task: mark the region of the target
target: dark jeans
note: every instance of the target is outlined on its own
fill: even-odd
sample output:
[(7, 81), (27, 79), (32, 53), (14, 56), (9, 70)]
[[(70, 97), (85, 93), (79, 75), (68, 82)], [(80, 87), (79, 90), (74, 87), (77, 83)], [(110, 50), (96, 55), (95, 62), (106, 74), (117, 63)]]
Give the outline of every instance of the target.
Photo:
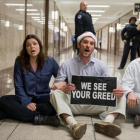
[(130, 46), (130, 41), (128, 41), (124, 46), (122, 59), (120, 65), (120, 67), (124, 68), (125, 65), (129, 54), (130, 49), (131, 51), (130, 61), (134, 60), (136, 57), (137, 50), (138, 46), (138, 41), (134, 41), (132, 46)]
[(36, 109), (37, 107), (36, 111), (32, 111), (30, 110), (25, 106), (23, 106), (16, 95), (7, 95), (0, 98), (0, 110), (1, 110), (5, 113), (8, 118), (10, 118), (25, 122), (32, 122), (33, 124), (34, 120), (34, 117), (37, 115), (45, 115), (52, 116), (56, 115), (56, 112), (51, 104), (49, 100), (49, 97), (33, 98), (32, 102), (35, 103), (36, 103)]

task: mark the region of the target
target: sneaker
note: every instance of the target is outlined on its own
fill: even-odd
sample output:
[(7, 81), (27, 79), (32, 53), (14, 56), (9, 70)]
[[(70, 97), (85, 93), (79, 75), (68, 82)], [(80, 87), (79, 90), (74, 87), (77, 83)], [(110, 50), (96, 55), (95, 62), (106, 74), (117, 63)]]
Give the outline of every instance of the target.
[(78, 139), (82, 138), (85, 133), (86, 133), (87, 125), (88, 124), (83, 123), (79, 123), (74, 125), (73, 124), (72, 129), (74, 137)]
[(138, 115), (136, 115), (135, 118), (134, 123), (134, 127), (140, 126), (140, 116)]
[(110, 137), (114, 137), (120, 135), (122, 131), (120, 127), (116, 125), (112, 124), (114, 123), (103, 122), (101, 123), (94, 123), (94, 127), (95, 131), (101, 133)]

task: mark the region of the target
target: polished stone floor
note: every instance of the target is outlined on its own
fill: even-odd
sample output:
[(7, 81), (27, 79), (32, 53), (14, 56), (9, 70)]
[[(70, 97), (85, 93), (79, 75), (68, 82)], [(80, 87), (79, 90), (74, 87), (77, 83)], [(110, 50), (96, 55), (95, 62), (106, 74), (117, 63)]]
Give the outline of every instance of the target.
[[(66, 126), (61, 126), (57, 128), (56, 128), (49, 126), (42, 126), (44, 125), (36, 126), (32, 125), (34, 124), (29, 123), (25, 123), (14, 120), (8, 119), (4, 120), (0, 120), (0, 140), (63, 140), (74, 140), (74, 138), (72, 137), (70, 129)], [(76, 116), (76, 120), (79, 122), (86, 122), (88, 125), (86, 133), (83, 137), (82, 140), (139, 140), (140, 134), (140, 128), (134, 129), (133, 126), (133, 117), (129, 116), (127, 118), (124, 122), (115, 121), (114, 123), (115, 123), (121, 126), (122, 130), (122, 134), (115, 138), (111, 138), (95, 132), (93, 126), (94, 122), (101, 121), (98, 116)], [(120, 62), (121, 56), (115, 56), (111, 53), (106, 53), (108, 52), (101, 50), (103, 51), (99, 51), (95, 54), (93, 54), (93, 56), (101, 60), (105, 63), (106, 63), (112, 75), (117, 77), (118, 81), (120, 81), (123, 75), (125, 69), (119, 70), (116, 68), (118, 67)], [(69, 49), (61, 54), (59, 58), (55, 58), (59, 63), (60, 64), (65, 60), (74, 56), (77, 54), (73, 52), (71, 48), (69, 48)], [(6, 90), (8, 94), (14, 94), (14, 89), (9, 90)], [(4, 87), (8, 89), (8, 84), (7, 82), (3, 83), (2, 81)], [(12, 71), (10, 76), (9, 74), (9, 79), (12, 79)], [(1, 79), (8, 81), (8, 75), (6, 75), (6, 79)], [(10, 81), (10, 85), (11, 83), (13, 81)], [(51, 81), (50, 86), (52, 83)], [(128, 65), (129, 61), (127, 64)]]

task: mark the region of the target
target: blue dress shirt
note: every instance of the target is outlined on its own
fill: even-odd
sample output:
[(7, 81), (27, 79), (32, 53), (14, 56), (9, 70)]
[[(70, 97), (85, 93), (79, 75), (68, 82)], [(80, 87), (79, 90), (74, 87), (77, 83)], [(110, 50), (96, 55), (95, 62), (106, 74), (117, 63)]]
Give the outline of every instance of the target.
[(32, 66), (28, 72), (26, 70), (22, 69), (22, 67), (18, 59), (16, 59), (14, 69), (14, 78), (15, 90), (15, 94), (16, 94), (23, 105), (26, 106), (30, 103), (33, 97), (37, 97), (38, 98), (42, 96), (47, 96), (49, 97), (50, 90), (49, 83), (52, 76), (52, 74), (55, 78), (57, 76), (58, 68), (59, 68), (58, 64), (55, 59), (51, 57), (47, 57), (45, 62), (42, 68), (38, 68), (35, 72), (33, 71)]

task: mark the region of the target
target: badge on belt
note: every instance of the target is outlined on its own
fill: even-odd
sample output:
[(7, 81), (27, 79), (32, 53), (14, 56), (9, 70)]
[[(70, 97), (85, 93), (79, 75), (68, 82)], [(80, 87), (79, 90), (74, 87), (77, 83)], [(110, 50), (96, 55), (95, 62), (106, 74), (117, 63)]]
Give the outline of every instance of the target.
[(133, 44), (132, 39), (130, 39), (130, 46), (134, 45)]

